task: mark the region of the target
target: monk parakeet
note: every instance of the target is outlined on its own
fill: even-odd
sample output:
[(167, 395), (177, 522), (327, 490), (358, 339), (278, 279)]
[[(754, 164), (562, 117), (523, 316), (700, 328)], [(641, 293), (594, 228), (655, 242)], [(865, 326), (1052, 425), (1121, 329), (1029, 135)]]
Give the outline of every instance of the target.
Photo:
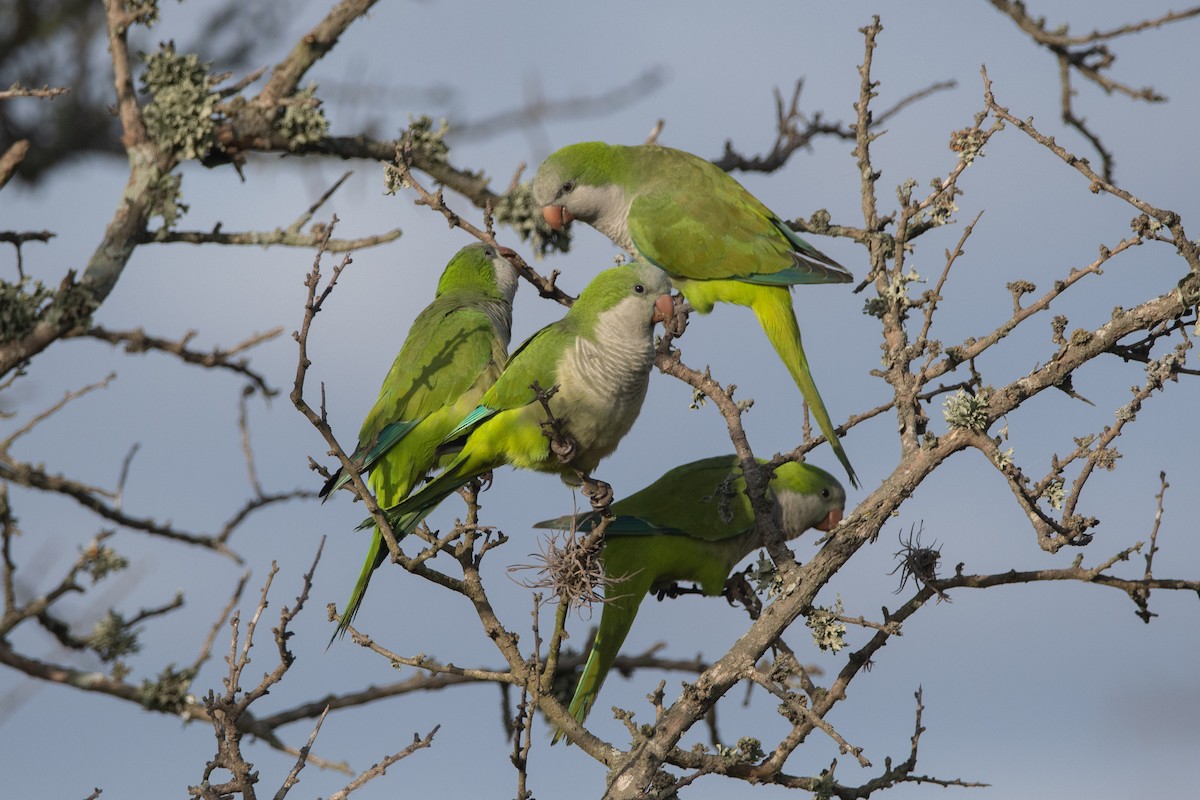
[[(602, 559), (605, 577), (604, 600), (597, 635), (568, 710), (580, 723), (584, 722), (648, 591), (663, 590), (676, 581), (697, 582), (705, 595), (720, 595), (733, 566), (764, 543), (754, 524), (754, 517), (737, 456), (727, 455), (700, 460), (674, 468), (643, 489), (611, 505), (614, 518), (605, 531)], [(832, 475), (806, 463), (787, 462), (778, 467), (767, 488), (776, 522), (789, 540), (811, 528), (828, 532), (842, 520), (846, 491)], [(600, 514), (590, 513), (539, 522), (534, 527), (589, 531), (600, 521)]]
[[(667, 277), (654, 266), (636, 263), (602, 271), (584, 290), (564, 317), (535, 333), (512, 354), (504, 371), (471, 413), (465, 414), (439, 445), (439, 452), (457, 455), (432, 481), (386, 512), (398, 536), (408, 535), (443, 499), (473, 479), (503, 465), (559, 474), (568, 483), (577, 483), (576, 468), (590, 474), (632, 427), (643, 403), (654, 358), (653, 323), (669, 318), (673, 310)], [(534, 383), (544, 390), (558, 387), (547, 404), (575, 445), (574, 453), (567, 465), (553, 452), (543, 427), (547, 415), (533, 388)]]
[(809, 370), (789, 292), (792, 285), (851, 282), (851, 273), (799, 237), (791, 228), (733, 178), (708, 161), (686, 152), (657, 145), (622, 146), (588, 141), (564, 147), (545, 159), (531, 184), (534, 198), (551, 228), (560, 229), (575, 219), (588, 223), (632, 254), (663, 269), (695, 310), (706, 315), (718, 301), (750, 307), (802, 393), (819, 426), (855, 486), (859, 483), (834, 429)]
[[(512, 302), (518, 283), (517, 271), (507, 259), (516, 252), (476, 242), (461, 249), (449, 262), (440, 277), (434, 301), (417, 316), (400, 351), (382, 385), (378, 400), (364, 421), (352, 458), (368, 476), (367, 481), (383, 509), (403, 500), (439, 462), (437, 446), (478, 403), (484, 392), (494, 384), (506, 363), (506, 353), (511, 334)], [(387, 556), (387, 546), (376, 528), (363, 569), (337, 629), (341, 633), (357, 611), (373, 571), (381, 565)], [(320, 493), (325, 497), (349, 481), (349, 475), (338, 469)]]

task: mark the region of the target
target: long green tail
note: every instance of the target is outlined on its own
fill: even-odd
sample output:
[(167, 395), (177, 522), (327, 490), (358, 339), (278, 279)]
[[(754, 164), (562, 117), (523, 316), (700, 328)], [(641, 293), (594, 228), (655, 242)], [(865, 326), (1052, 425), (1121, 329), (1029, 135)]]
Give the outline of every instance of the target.
[(806, 356), (803, 349), (799, 327), (793, 310), (790, 292), (784, 287), (757, 292), (751, 306), (768, 338), (795, 381), (817, 422), (820, 429), (845, 469), (852, 484), (857, 488), (860, 484), (838, 437), (810, 372)]
[[(432, 481), (417, 492), (396, 505), (384, 511), (398, 541), (410, 534), (445, 498), (485, 470), (473, 471), (465, 456), (460, 456)], [(361, 605), (372, 574), (388, 558), (388, 549), (377, 527), (373, 532), (371, 547), (357, 582), (330, 642), (344, 635)], [(369, 518), (359, 525), (359, 529), (375, 528), (374, 520)]]
[[(585, 721), (631, 627), (643, 599), (648, 592), (652, 576), (648, 571), (642, 570), (637, 574), (631, 575), (625, 580), (615, 582), (606, 587), (601, 619), (593, 645), (568, 709), (571, 715), (581, 724)], [(556, 743), (565, 735), (561, 729), (555, 732), (552, 743)]]
[(327, 646), (331, 645), (336, 639), (344, 636), (348, 627), (352, 622), (361, 605), (372, 574), (386, 559), (388, 555), (388, 550), (380, 532), (375, 528), (365, 563), (355, 586), (343, 612), (339, 618), (338, 625)]

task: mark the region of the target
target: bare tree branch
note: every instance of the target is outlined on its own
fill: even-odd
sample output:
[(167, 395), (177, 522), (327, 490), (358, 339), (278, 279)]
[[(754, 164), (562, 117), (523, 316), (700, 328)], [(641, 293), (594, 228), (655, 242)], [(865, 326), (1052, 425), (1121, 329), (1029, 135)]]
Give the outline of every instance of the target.
[(270, 387), (263, 376), (251, 369), (246, 359), (233, 359), (238, 355), (258, 345), (276, 338), (283, 332), (283, 327), (277, 327), (263, 333), (254, 334), (242, 342), (227, 349), (216, 347), (211, 351), (205, 352), (190, 349), (189, 344), (199, 334), (192, 330), (176, 341), (150, 335), (140, 328), (128, 331), (113, 331), (96, 325), (86, 331), (73, 334), (78, 337), (84, 336), (117, 345), (123, 345), (126, 353), (133, 354), (157, 351), (177, 356), (184, 362), (208, 368), (228, 370), (245, 376), (264, 396), (273, 397), (279, 391)]
[(1159, 17), (1119, 26), (1107, 31), (1097, 31), (1081, 36), (1069, 36), (1065, 25), (1055, 30), (1048, 30), (1045, 17), (1034, 19), (1029, 15), (1024, 4), (1016, 0), (989, 0), (994, 7), (1009, 18), (1036, 43), (1046, 48), (1055, 55), (1059, 70), (1062, 121), (1080, 132), (1097, 151), (1103, 164), (1102, 172), (1106, 181), (1113, 184), (1115, 161), (1112, 152), (1106, 148), (1100, 138), (1074, 110), (1073, 99), (1075, 92), (1071, 85), (1071, 76), (1074, 71), (1110, 94), (1115, 92), (1136, 100), (1163, 102), (1167, 99), (1148, 86), (1138, 89), (1109, 77), (1106, 72), (1116, 62), (1116, 54), (1110, 50), (1106, 41), (1200, 16), (1200, 6), (1180, 12), (1169, 12)]

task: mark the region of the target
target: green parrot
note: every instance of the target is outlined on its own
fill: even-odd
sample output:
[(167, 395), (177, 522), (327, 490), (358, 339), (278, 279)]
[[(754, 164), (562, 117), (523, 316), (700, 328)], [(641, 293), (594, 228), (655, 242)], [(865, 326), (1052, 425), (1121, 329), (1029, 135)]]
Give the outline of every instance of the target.
[[(402, 501), (439, 464), (438, 445), (477, 404), (503, 371), (511, 333), (512, 303), (518, 283), (517, 271), (508, 259), (517, 255), (511, 249), (474, 243), (459, 250), (443, 270), (434, 301), (415, 318), (404, 343), (382, 385), (378, 400), (364, 421), (352, 458), (368, 476), (367, 481), (382, 508)], [(357, 612), (373, 572), (389, 554), (380, 532), (375, 528), (365, 563), (335, 635), (342, 634)], [(341, 468), (327, 481), (320, 494), (324, 499), (351, 479)]]
[(563, 147), (543, 161), (532, 183), (533, 196), (549, 225), (558, 231), (576, 218), (591, 225), (628, 252), (663, 269), (695, 310), (706, 315), (718, 301), (750, 307), (795, 382), (854, 486), (858, 479), (836, 434), (810, 372), (789, 290), (795, 285), (850, 282), (853, 278), (847, 270), (809, 244), (732, 177), (710, 162), (686, 152), (657, 145), (622, 146), (589, 141)]
[[(755, 524), (738, 458), (733, 454), (699, 460), (672, 469), (648, 486), (610, 506), (615, 519), (606, 527), (602, 557), (606, 583), (598, 632), (568, 710), (580, 723), (584, 722), (647, 593), (662, 590), (677, 581), (697, 582), (705, 596), (721, 594), (733, 566), (764, 544)], [(775, 520), (789, 540), (811, 528), (830, 532), (841, 520), (845, 503), (845, 488), (830, 474), (806, 463), (787, 462), (779, 466), (767, 488)], [(539, 522), (537, 528), (590, 531), (601, 518), (595, 512)]]
[[(399, 537), (407, 535), (447, 496), (473, 479), (503, 465), (558, 474), (568, 483), (577, 483), (576, 468), (590, 474), (604, 457), (612, 453), (635, 421), (643, 403), (654, 358), (653, 325), (670, 317), (673, 310), (669, 282), (661, 270), (647, 264), (633, 263), (602, 271), (583, 291), (564, 317), (535, 333), (512, 354), (504, 372), (470, 412), (444, 437), (438, 452), (456, 452), (455, 458), (428, 484), (386, 512)], [(535, 383), (543, 389), (558, 388), (547, 402), (555, 418), (561, 422), (576, 448), (567, 465), (553, 452), (543, 425), (547, 415), (533, 387)]]

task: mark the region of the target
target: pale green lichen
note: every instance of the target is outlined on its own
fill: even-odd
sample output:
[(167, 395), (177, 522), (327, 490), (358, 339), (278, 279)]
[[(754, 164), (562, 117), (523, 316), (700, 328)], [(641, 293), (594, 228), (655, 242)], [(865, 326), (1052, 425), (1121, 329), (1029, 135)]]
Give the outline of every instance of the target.
[[(418, 160), (426, 165), (447, 164), (449, 147), (443, 139), (449, 131), (449, 124), (445, 119), (441, 119), (438, 126), (435, 130), (432, 118), (426, 115), (411, 117), (409, 126), (402, 136), (403, 146), (413, 160)], [(391, 195), (409, 187), (408, 183), (403, 177), (400, 170), (390, 163), (385, 165), (384, 181), (386, 194)]]
[(183, 710), (192, 699), (188, 692), (196, 673), (190, 668), (176, 669), (174, 664), (169, 664), (154, 681), (146, 680), (140, 685), (137, 693), (139, 702), (149, 710), (177, 713)]
[(329, 123), (323, 112), (320, 100), (315, 97), (317, 86), (311, 83), (307, 88), (301, 89), (285, 104), (283, 114), (276, 120), (275, 128), (287, 138), (289, 147), (294, 149), (323, 139), (328, 135)]
[(1160, 388), (1169, 380), (1173, 381), (1177, 379), (1177, 373), (1182, 364), (1182, 358), (1175, 352), (1165, 354), (1161, 359), (1148, 362), (1146, 369), (1148, 380), (1148, 386), (1155, 389)]
[[(1014, 451), (1014, 447), (1009, 447), (1007, 450), (997, 451), (994, 461), (999, 468), (1003, 470), (1011, 466), (1013, 462), (1012, 458)], [(1005, 424), (999, 431), (994, 441), (998, 445), (1003, 441), (1009, 440), (1009, 425), (1005, 417)]]
[(141, 650), (136, 631), (130, 628), (122, 615), (110, 609), (108, 613), (96, 623), (88, 640), (89, 646), (106, 664), (124, 656), (135, 654)]
[(956, 394), (949, 397), (943, 403), (943, 415), (948, 424), (954, 427), (983, 432), (988, 424), (988, 416), (989, 394), (985, 389), (973, 394), (960, 389)]
[(429, 115), (422, 115), (414, 118), (410, 117), (406, 137), (412, 141), (411, 146), (414, 152), (421, 153), (426, 159), (438, 163), (445, 163), (449, 152), (449, 147), (445, 141), (445, 137), (450, 130), (448, 121), (444, 118), (440, 119), (435, 130), (433, 120)]
[(99, 305), (93, 291), (88, 284), (74, 282), (73, 275), (69, 277), (55, 294), (52, 302), (42, 310), (41, 320), (61, 330), (70, 331), (86, 329), (90, 325), (91, 315)]
[(1045, 499), (1053, 509), (1060, 510), (1063, 506), (1065, 497), (1064, 482), (1060, 479), (1055, 479), (1051, 480), (1041, 494), (1041, 499)]
[(877, 296), (865, 298), (862, 313), (866, 315), (882, 319), (888, 308), (888, 302), (885, 297), (877, 295)]
[(756, 763), (765, 757), (760, 740), (753, 737), (741, 737), (733, 748), (717, 743), (714, 749), (718, 755), (738, 763)]
[(930, 210), (922, 215), (923, 220), (938, 226), (944, 225), (952, 221), (953, 215), (960, 209), (954, 201), (955, 195), (961, 193), (945, 187), (940, 178), (934, 178), (931, 185), (938, 192), (935, 196)]
[(959, 154), (959, 158), (969, 166), (976, 159), (984, 156), (983, 148), (986, 141), (986, 137), (983, 132), (975, 128), (969, 128), (956, 131), (952, 134), (949, 145), (951, 150)]
[(846, 625), (835, 618), (843, 614), (843, 604), (840, 595), (832, 608), (818, 607), (813, 607), (806, 618), (806, 625), (812, 632), (813, 641), (821, 650), (836, 653), (845, 646)]
[(128, 567), (129, 561), (109, 546), (93, 542), (80, 552), (80, 568), (92, 578), (93, 583), (97, 583), (113, 573), (122, 571)]
[(163, 218), (162, 229), (166, 231), (172, 230), (184, 214), (189, 210), (189, 206), (181, 201), (182, 195), (181, 190), (182, 176), (174, 173), (169, 173), (160, 176), (147, 186), (146, 194), (150, 202), (151, 217), (157, 216)]
[(814, 800), (830, 800), (833, 796), (833, 792), (835, 785), (834, 774), (832, 770), (824, 770), (814, 781), (810, 790), (812, 792)]
[(19, 340), (29, 333), (40, 319), (54, 296), (54, 292), (38, 281), (25, 277), (15, 283), (0, 280), (0, 343)]
[(394, 166), (396, 165), (389, 163), (384, 163), (384, 190), (386, 195), (394, 195), (400, 191), (409, 188), (410, 184), (402, 175), (401, 171)]
[(160, 20), (160, 12), (157, 0), (127, 0), (127, 10), (137, 23), (150, 28)]
[(143, 117), (148, 134), (162, 147), (182, 159), (201, 159), (212, 150), (213, 117), (219, 97), (210, 74), (211, 63), (203, 62), (194, 54), (177, 55), (172, 41), (161, 45), (154, 53), (143, 56), (147, 66), (141, 77), (143, 89), (153, 97), (143, 108)]
[(754, 591), (758, 594), (765, 594), (771, 599), (782, 592), (782, 579), (775, 567), (774, 563), (760, 550), (755, 566), (747, 574), (747, 579), (753, 583)]
[(890, 308), (897, 307), (902, 313), (915, 304), (907, 293), (907, 288), (910, 283), (922, 282), (922, 277), (911, 267), (907, 273), (894, 280), (890, 278), (886, 289), (874, 297), (867, 298), (864, 304), (863, 313), (867, 315), (882, 318)]

